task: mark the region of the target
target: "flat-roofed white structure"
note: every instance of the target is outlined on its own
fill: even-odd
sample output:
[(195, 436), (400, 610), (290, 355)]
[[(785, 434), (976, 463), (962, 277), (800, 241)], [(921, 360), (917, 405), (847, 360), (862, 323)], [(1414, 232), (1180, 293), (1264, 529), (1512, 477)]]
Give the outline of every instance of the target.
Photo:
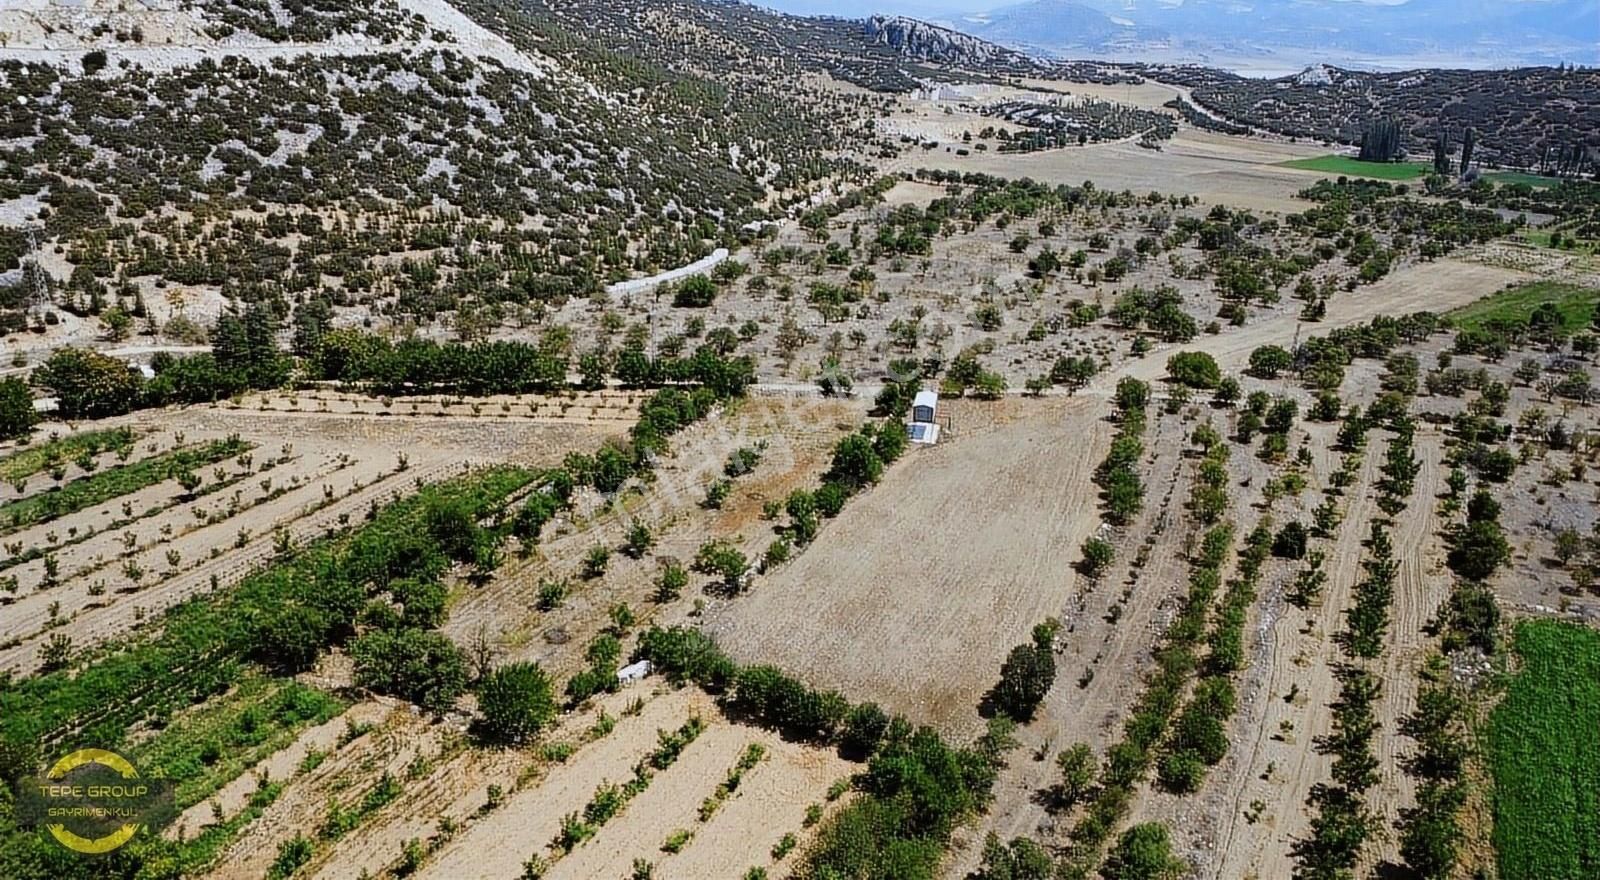
[(911, 423), (908, 427), (909, 440), (914, 443), (931, 445), (937, 442), (940, 430), (936, 421), (938, 398), (937, 392), (929, 390), (921, 390), (915, 395), (911, 411)]

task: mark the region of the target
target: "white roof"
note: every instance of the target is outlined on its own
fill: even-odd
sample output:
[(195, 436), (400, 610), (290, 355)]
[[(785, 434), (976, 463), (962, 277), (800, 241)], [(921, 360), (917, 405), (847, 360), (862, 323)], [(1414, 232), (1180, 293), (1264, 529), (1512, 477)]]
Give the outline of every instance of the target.
[(918, 391), (914, 398), (913, 407), (920, 407), (925, 406), (930, 407), (936, 407), (938, 399), (938, 394), (934, 391), (928, 390)]
[(652, 669), (652, 664), (646, 660), (642, 660), (617, 670), (617, 679), (622, 682), (638, 680), (649, 674)]

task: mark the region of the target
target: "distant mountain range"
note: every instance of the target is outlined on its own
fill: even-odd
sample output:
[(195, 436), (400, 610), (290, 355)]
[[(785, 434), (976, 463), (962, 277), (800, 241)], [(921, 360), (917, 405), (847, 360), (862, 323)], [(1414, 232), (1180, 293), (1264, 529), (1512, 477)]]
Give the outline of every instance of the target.
[(1600, 63), (1600, 0), (1323, 0), (1319, 2), (1272, 2), (1268, 0), (1032, 0), (965, 17), (952, 24), (968, 33), (1008, 45), (1049, 54), (1147, 55), (1156, 49), (1182, 56), (1280, 57), (1295, 65), (1321, 60), (1431, 60), (1447, 65), (1451, 60), (1474, 65)]

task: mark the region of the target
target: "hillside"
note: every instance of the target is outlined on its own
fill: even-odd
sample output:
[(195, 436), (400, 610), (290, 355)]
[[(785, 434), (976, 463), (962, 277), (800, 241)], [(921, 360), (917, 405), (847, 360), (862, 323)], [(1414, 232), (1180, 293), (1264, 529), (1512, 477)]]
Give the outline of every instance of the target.
[(1241, 77), (1205, 67), (1130, 67), (1144, 76), (1193, 88), (1194, 99), (1208, 109), (1235, 121), (1289, 136), (1356, 144), (1370, 121), (1388, 117), (1398, 119), (1411, 152), (1426, 156), (1441, 124), (1458, 140), (1469, 125), (1478, 131), (1480, 162), (1532, 168), (1551, 165), (1553, 154), (1576, 147), (1600, 152), (1600, 70), (1544, 67), (1503, 70), (1419, 70), (1380, 74), (1319, 66), (1297, 75), (1268, 80)]
[[(291, 14), (214, 1), (127, 12), (35, 6), (6, 10), (0, 29), (34, 42), (0, 51), (0, 216), (31, 225), (66, 258), (53, 268), (54, 297), (69, 324), (117, 308), (140, 319), (158, 311), (163, 322), (188, 306), (160, 301), (184, 296), (214, 316), (219, 300), (267, 301), (324, 315), (331, 304), (420, 322), (467, 305), (499, 312), (596, 291), (605, 281), (682, 265), (705, 255), (746, 223), (783, 210), (766, 200), (859, 167), (849, 156), (866, 144), (848, 105), (797, 101), (754, 83), (741, 87), (600, 48), (509, 2), (387, 1), (357, 16), (342, 3), (307, 3)], [(16, 269), (27, 239), (12, 225), (0, 243), (0, 270)], [(24, 320), (11, 310), (7, 330)]]

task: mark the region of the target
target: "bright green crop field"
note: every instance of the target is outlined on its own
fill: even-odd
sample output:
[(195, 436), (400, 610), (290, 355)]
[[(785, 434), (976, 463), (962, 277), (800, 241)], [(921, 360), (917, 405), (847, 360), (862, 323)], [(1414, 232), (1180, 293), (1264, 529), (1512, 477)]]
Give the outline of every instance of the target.
[(1505, 880), (1592, 880), (1600, 875), (1600, 631), (1562, 622), (1536, 619), (1519, 625), (1513, 646), (1522, 666), (1510, 680), (1504, 700), (1494, 709), (1488, 726), (1487, 758), (1494, 781), (1493, 835), (1500, 875)]
[(1331, 155), (1280, 162), (1280, 166), (1319, 172), (1328, 174), (1396, 181), (1412, 180), (1423, 177), (1432, 170), (1431, 164), (1419, 162), (1402, 162), (1386, 163), (1360, 161), (1350, 156)]
[(1545, 304), (1554, 304), (1561, 316), (1563, 328), (1568, 332), (1575, 332), (1589, 326), (1600, 298), (1600, 290), (1562, 282), (1538, 281), (1500, 291), (1471, 304), (1449, 312), (1448, 316), (1460, 329), (1478, 329), (1496, 321), (1526, 323), (1535, 310)]

